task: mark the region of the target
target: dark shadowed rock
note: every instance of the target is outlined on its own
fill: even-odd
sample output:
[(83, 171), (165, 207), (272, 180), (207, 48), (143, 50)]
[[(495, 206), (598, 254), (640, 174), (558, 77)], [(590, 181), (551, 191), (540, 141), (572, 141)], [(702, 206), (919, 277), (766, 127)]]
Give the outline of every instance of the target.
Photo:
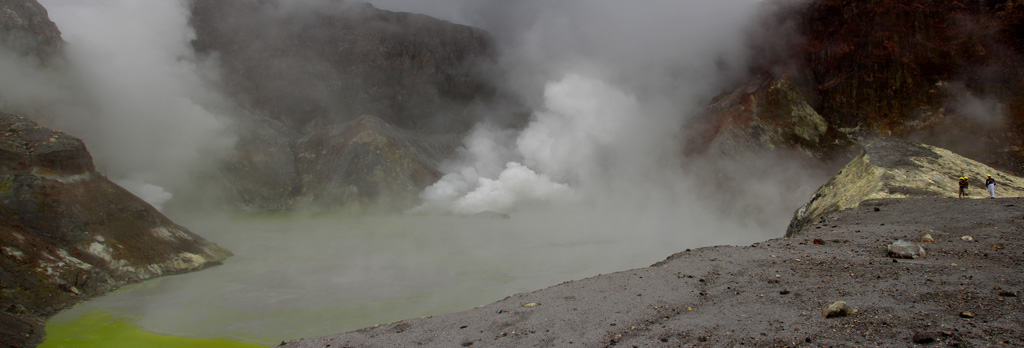
[(43, 61), (48, 60), (59, 52), (63, 44), (60, 32), (55, 24), (49, 19), (46, 9), (35, 0), (0, 0), (0, 47), (11, 50), (17, 55), (30, 56)]
[(234, 155), (225, 162), (224, 171), (228, 187), (232, 189), (242, 206), (258, 210), (277, 211), (291, 209), (300, 189), (294, 149), (294, 140), (298, 135), (280, 122), (269, 119), (262, 119), (243, 123), (237, 130), (239, 137), (236, 143)]
[(490, 38), (484, 31), (420, 15), (379, 10), (367, 4), (353, 1), (329, 1), (303, 2), (242, 0), (238, 1), (196, 0), (192, 9), (192, 23), (198, 33), (193, 45), (198, 52), (216, 55), (221, 62), (226, 87), (244, 104), (270, 117), (295, 126), (303, 126), (317, 117), (346, 122), (365, 114), (379, 115), (388, 122), (404, 128), (451, 130), (459, 121), (464, 122), (469, 103), (493, 95), (494, 89), (482, 77), (477, 69), (480, 63), (493, 58), (494, 52)]
[(217, 264), (232, 254), (176, 224), (139, 198), (109, 181), (94, 169), (90, 155), (79, 139), (43, 127), (21, 116), (0, 113), (0, 252), (0, 308), (21, 308), (0, 315), (1, 326), (18, 331), (14, 336), (2, 336), (4, 344), (27, 345), (36, 343), (40, 340), (42, 318), (79, 301), (114, 289), (125, 284), (164, 275), (191, 271)]
[[(787, 1), (765, 2), (766, 14), (752, 31), (751, 46), (758, 54), (752, 65), (752, 77), (719, 96), (703, 117), (697, 118), (687, 128), (697, 128), (700, 136), (688, 138), (687, 150), (716, 149), (718, 145), (757, 145), (790, 148), (816, 153), (844, 146), (843, 134), (874, 133), (907, 138), (953, 150), (1017, 175), (1024, 173), (1024, 48), (1024, 7), (1013, 1), (936, 2), (923, 0), (833, 1), (816, 0), (797, 2)], [(797, 114), (818, 115), (828, 127), (824, 137), (817, 143), (799, 136), (804, 117), (778, 117), (795, 114), (786, 110), (806, 110)], [(797, 87), (780, 89), (784, 80)]]

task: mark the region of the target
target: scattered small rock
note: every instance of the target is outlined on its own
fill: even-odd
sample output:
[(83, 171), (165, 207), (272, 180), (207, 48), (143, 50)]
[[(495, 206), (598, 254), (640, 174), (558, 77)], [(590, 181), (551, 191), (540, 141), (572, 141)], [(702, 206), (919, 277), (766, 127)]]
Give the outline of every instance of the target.
[(878, 212), (880, 211), (880, 208), (879, 207), (875, 207), (874, 206), (873, 211)]
[(887, 246), (889, 256), (895, 258), (915, 259), (926, 256), (924, 248), (917, 244), (912, 242), (902, 240), (898, 240)]
[(539, 306), (539, 303), (535, 303), (531, 302), (532, 303), (527, 303), (522, 306), (526, 308), (531, 308)]
[(927, 344), (936, 342), (941, 333), (935, 332), (918, 332), (912, 335), (912, 339), (913, 343), (920, 344)]
[(960, 312), (959, 316), (962, 318), (970, 319), (975, 317), (975, 314), (969, 311), (962, 311), (964, 312)]
[(790, 294), (790, 291), (784, 289), (779, 292), (780, 295), (785, 295)]
[(814, 245), (823, 245), (824, 243), (824, 241), (820, 239), (814, 239), (813, 242)]
[(937, 242), (935, 240), (930, 233), (926, 233), (921, 236), (920, 241), (926, 243), (933, 243)]
[(995, 243), (992, 245), (992, 249), (995, 251), (998, 251), (1004, 248), (1004, 245), (1001, 243)]
[(1011, 291), (1005, 290), (1000, 290), (998, 293), (999, 296), (1008, 297), (1017, 297), (1017, 293)]
[(961, 240), (966, 241), (974, 241), (974, 238), (972, 236), (968, 235), (965, 235), (961, 237)]
[(852, 315), (856, 313), (856, 309), (850, 306), (844, 301), (836, 301), (830, 305), (825, 308), (822, 313), (825, 318), (844, 317)]

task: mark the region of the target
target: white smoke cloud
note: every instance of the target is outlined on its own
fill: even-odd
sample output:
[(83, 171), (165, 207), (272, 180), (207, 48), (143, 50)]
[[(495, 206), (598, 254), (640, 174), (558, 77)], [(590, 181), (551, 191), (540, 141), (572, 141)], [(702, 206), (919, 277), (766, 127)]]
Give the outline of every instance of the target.
[[(507, 212), (521, 202), (558, 200), (567, 201), (572, 194), (569, 183), (580, 185), (592, 184), (616, 168), (627, 168), (631, 165), (614, 160), (642, 154), (622, 154), (623, 147), (615, 147), (631, 129), (644, 122), (630, 122), (630, 117), (642, 112), (635, 98), (603, 82), (578, 75), (569, 75), (562, 79), (551, 83), (545, 89), (545, 108), (535, 113), (529, 125), (519, 133), (514, 142), (509, 142), (507, 133), (496, 132), (489, 124), (478, 127), (467, 139), (463, 165), (457, 165), (437, 183), (426, 189), (422, 195), (426, 207), (436, 207), (448, 203), (453, 213), (472, 214), (488, 211)], [(632, 148), (643, 143), (642, 139), (632, 139), (637, 141)], [(640, 146), (649, 151), (655, 151), (651, 146)], [(496, 164), (504, 162), (500, 171)]]
[(188, 22), (189, 14), (188, 1), (86, 0), (42, 0), (52, 19), (63, 32), (71, 74), (86, 102), (54, 112), (52, 125), (82, 138), (89, 148), (99, 169), (117, 181), (132, 183), (128, 188), (142, 197), (155, 197), (149, 202), (159, 206), (171, 192), (191, 186), (195, 171), (210, 167), (233, 143), (233, 139), (226, 131), (226, 121), (221, 114), (230, 107), (215, 90), (207, 87), (207, 80), (216, 75), (194, 56), (190, 44), (194, 36)]
[[(744, 30), (757, 13), (759, 1), (695, 1), (685, 2), (652, 0), (636, 2), (602, 1), (520, 2), (437, 0), (416, 3), (382, 0), (372, 0), (375, 5), (389, 9), (427, 13), (457, 22), (479, 26), (491, 32), (503, 48), (501, 63), (508, 72), (507, 89), (515, 91), (535, 110), (528, 125), (513, 136), (488, 124), (481, 125), (465, 140), (465, 148), (447, 169), (443, 179), (423, 192), (424, 206), (434, 209), (447, 204), (447, 211), (470, 214), (485, 211), (511, 212), (530, 201), (547, 200), (608, 204), (628, 210), (647, 199), (650, 205), (667, 204), (701, 205), (686, 187), (699, 184), (699, 180), (686, 178), (680, 162), (678, 131), (684, 119), (731, 80), (743, 75), (747, 54), (743, 40)], [(559, 194), (538, 194), (544, 190), (502, 190), (505, 171), (514, 171), (519, 184), (533, 182)], [(554, 197), (573, 196), (567, 200)]]

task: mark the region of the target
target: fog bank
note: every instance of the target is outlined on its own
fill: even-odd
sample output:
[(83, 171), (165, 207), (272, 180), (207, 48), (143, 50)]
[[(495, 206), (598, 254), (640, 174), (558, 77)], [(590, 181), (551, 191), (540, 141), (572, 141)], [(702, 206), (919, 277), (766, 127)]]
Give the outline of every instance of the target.
[(195, 186), (195, 173), (215, 168), (222, 154), (229, 150), (234, 140), (227, 131), (228, 119), (222, 116), (232, 108), (208, 82), (217, 76), (215, 69), (196, 59), (189, 44), (193, 34), (189, 26), (187, 1), (82, 0), (41, 0), (51, 18), (61, 30), (65, 41), (66, 63), (44, 68), (27, 60), (0, 53), (0, 72), (4, 73), (0, 91), (15, 112), (28, 112), (48, 125), (82, 138), (89, 149), (99, 170), (120, 184), (158, 207), (169, 199), (173, 193)]

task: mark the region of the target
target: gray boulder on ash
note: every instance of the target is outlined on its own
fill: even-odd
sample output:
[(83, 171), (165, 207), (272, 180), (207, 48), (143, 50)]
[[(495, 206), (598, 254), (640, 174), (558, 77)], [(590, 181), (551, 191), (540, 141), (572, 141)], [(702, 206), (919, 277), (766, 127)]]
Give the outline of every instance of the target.
[(898, 240), (887, 246), (888, 255), (894, 258), (915, 259), (926, 256), (925, 248), (915, 243), (903, 240)]
[(230, 252), (176, 224), (141, 199), (111, 182), (95, 170), (91, 157), (80, 139), (41, 126), (23, 117), (0, 112), (0, 267), (0, 310), (0, 326), (13, 330), (0, 331), (0, 344), (24, 347), (41, 341), (43, 318), (77, 302), (112, 290), (122, 285), (164, 275), (192, 271), (215, 265), (230, 256)]

